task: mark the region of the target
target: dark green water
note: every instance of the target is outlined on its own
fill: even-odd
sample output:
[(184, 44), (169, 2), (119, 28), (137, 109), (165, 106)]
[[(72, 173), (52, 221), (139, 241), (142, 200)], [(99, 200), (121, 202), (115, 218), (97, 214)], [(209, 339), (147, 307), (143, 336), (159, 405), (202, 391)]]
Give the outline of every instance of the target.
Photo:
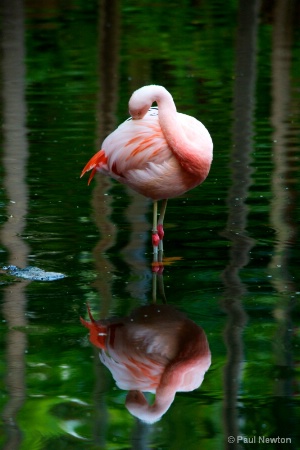
[[(1, 5), (1, 105), (0, 267), (12, 264), (23, 268), (29, 265), (68, 275), (64, 279), (48, 282), (22, 280), (1, 273), (0, 326), (0, 446), (4, 449), (144, 449), (299, 448), (300, 393), (299, 312), (300, 284), (298, 230), (299, 226), (300, 64), (300, 3), (296, 0), (222, 2), (218, 0), (169, 2), (93, 1), (70, 0), (65, 2), (4, 0)], [(99, 361), (99, 351), (88, 342), (88, 331), (80, 324), (80, 316), (87, 318), (87, 301), (96, 318), (129, 316), (134, 308), (152, 303), (151, 203), (115, 182), (99, 176), (88, 188), (86, 179), (78, 179), (84, 164), (99, 148), (103, 138), (128, 116), (127, 103), (133, 90), (150, 83), (163, 84), (172, 94), (179, 111), (198, 117), (208, 128), (214, 141), (214, 162), (206, 183), (185, 195), (169, 202), (166, 219), (164, 286), (167, 302), (203, 328), (209, 343), (212, 361), (201, 386), (191, 392), (179, 392), (161, 420), (149, 426), (133, 417), (124, 406), (127, 392), (118, 388), (108, 369)], [(282, 442), (267, 443), (266, 438), (280, 438)], [(235, 437), (235, 443), (228, 443), (229, 436)]]

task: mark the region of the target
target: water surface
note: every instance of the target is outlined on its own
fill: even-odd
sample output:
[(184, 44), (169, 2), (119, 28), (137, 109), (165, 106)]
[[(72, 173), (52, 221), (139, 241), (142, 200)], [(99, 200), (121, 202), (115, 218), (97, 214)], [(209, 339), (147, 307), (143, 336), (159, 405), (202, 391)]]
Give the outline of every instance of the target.
[[(283, 448), (299, 449), (299, 301), (300, 291), (298, 231), (299, 217), (299, 18), (299, 1), (258, 2), (236, 1), (169, 2), (95, 1), (41, 2), (15, 0), (1, 2), (1, 95), (1, 243), (0, 266), (36, 267), (47, 272), (63, 273), (67, 277), (50, 281), (28, 280), (1, 272), (0, 327), (1, 447), (5, 449), (124, 449), (130, 448), (181, 449), (254, 448), (250, 440), (256, 438), (256, 448), (279, 448), (278, 442), (259, 442), (259, 438), (281, 438)], [(150, 83), (163, 84), (172, 94), (179, 111), (195, 116), (208, 127), (214, 142), (214, 162), (206, 183), (183, 196), (169, 202), (165, 226), (165, 263), (163, 279), (167, 305), (182, 313), (204, 331), (211, 354), (211, 364), (200, 387), (190, 392), (179, 392), (161, 420), (149, 425), (135, 418), (125, 406), (127, 391), (117, 387), (110, 371), (99, 360), (99, 349), (88, 341), (88, 330), (81, 325), (80, 316), (87, 320), (87, 302), (96, 319), (131, 317), (135, 309), (152, 304), (151, 202), (115, 182), (100, 176), (88, 187), (86, 179), (79, 179), (81, 170), (109, 132), (128, 117), (127, 102), (133, 90)], [(163, 295), (158, 292), (156, 304), (163, 304)]]

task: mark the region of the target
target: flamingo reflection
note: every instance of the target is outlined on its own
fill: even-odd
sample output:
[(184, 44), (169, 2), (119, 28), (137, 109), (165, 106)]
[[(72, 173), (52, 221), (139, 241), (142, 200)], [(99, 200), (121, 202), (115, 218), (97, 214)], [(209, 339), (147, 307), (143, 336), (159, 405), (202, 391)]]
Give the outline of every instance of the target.
[[(129, 390), (126, 400), (126, 406), (130, 413), (141, 420), (150, 423), (156, 422), (168, 409), (172, 403), (177, 391), (193, 391), (201, 385), (205, 374), (211, 363), (211, 355), (205, 333), (201, 327), (171, 306), (153, 304), (140, 307), (132, 312), (129, 316), (121, 318), (111, 318), (103, 320), (95, 320), (88, 306), (90, 322), (81, 318), (81, 323), (90, 330), (90, 339), (91, 343), (101, 349), (100, 354), (101, 361), (110, 371), (119, 389)], [(150, 405), (142, 392), (151, 392), (156, 394), (154, 403)]]

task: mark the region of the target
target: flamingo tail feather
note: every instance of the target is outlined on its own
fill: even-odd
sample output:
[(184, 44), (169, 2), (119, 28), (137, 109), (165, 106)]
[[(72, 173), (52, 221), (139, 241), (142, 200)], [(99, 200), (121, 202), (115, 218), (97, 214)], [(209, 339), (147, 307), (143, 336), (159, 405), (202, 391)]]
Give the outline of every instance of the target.
[(105, 150), (101, 150), (95, 154), (88, 162), (83, 169), (81, 173), (81, 177), (87, 172), (91, 170), (92, 170), (88, 181), (88, 185), (89, 185), (95, 174), (97, 170), (98, 170), (104, 165), (107, 163), (107, 157), (104, 151)]

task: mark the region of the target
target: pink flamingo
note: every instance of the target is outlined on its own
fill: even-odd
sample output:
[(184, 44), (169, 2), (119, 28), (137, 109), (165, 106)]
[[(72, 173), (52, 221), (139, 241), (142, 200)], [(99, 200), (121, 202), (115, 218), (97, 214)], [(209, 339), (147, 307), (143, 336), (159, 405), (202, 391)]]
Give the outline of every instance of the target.
[[(154, 201), (153, 214), (152, 241), (155, 256), (159, 249), (162, 250), (162, 241), (164, 234), (163, 223), (168, 199), (181, 195), (200, 184), (205, 180), (209, 172), (212, 160), (213, 144), (209, 133), (203, 124), (193, 117), (177, 112), (175, 104), (171, 95), (164, 87), (156, 85), (149, 85), (141, 88), (134, 92), (129, 101), (129, 112), (132, 117), (123, 123), (105, 139), (102, 145), (102, 149), (93, 156), (83, 169), (81, 176), (92, 169), (88, 184), (97, 171), (108, 175)], [(159, 219), (157, 221), (157, 203), (161, 199), (162, 203)], [(153, 102), (157, 103), (158, 108), (150, 108)]]
[[(152, 423), (160, 419), (173, 402), (177, 391), (192, 391), (200, 386), (211, 363), (211, 355), (205, 333), (197, 324), (169, 305), (156, 305), (152, 304), (141, 307), (132, 312), (129, 316), (96, 321), (88, 308), (91, 323), (81, 318), (81, 323), (90, 330), (90, 341), (101, 350), (99, 355), (102, 362), (111, 372), (119, 388), (129, 391), (126, 398), (126, 407), (134, 416), (148, 423)], [(154, 403), (150, 406), (142, 392), (151, 392), (156, 394)]]

